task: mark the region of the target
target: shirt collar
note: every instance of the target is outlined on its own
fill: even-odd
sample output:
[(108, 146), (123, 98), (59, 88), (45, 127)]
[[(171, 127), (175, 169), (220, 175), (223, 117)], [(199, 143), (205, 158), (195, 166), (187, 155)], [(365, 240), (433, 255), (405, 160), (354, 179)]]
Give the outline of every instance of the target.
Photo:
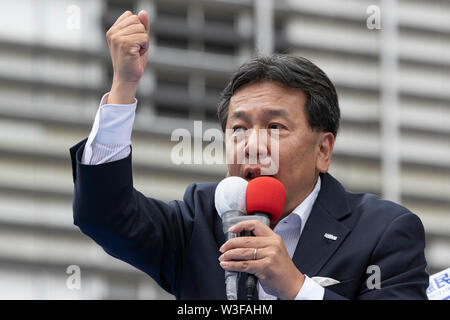
[(302, 231), (311, 212), (314, 204), (320, 191), (321, 187), (321, 180), (320, 175), (313, 190), (305, 199), (305, 200), (300, 203), (288, 216), (281, 220), (279, 224), (285, 222), (289, 224), (289, 225), (293, 224), (297, 224), (297, 227), (301, 228), (300, 232)]

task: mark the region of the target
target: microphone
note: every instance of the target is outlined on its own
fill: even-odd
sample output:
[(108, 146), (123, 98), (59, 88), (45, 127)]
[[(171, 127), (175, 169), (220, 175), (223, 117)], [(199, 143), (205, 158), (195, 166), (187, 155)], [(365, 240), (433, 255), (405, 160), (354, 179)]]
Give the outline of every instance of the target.
[[(278, 180), (274, 178), (266, 176), (260, 176), (250, 181), (247, 186), (246, 195), (246, 208), (248, 215), (253, 215), (255, 219), (259, 220), (268, 226), (272, 223), (275, 223), (280, 218), (284, 208), (286, 193), (283, 184)], [(246, 281), (246, 293), (248, 301), (252, 299), (256, 286), (256, 278), (253, 274), (249, 274)], [(255, 236), (250, 232), (245, 235)]]
[[(222, 220), (223, 226), (223, 231), (226, 237), (226, 241), (237, 236), (236, 234), (228, 232), (229, 228), (239, 222), (239, 217), (245, 216), (246, 210), (246, 191), (248, 183), (245, 179), (235, 176), (224, 178), (217, 186), (215, 193), (215, 207)], [(227, 300), (237, 300), (238, 276), (238, 272), (225, 271), (225, 283)]]

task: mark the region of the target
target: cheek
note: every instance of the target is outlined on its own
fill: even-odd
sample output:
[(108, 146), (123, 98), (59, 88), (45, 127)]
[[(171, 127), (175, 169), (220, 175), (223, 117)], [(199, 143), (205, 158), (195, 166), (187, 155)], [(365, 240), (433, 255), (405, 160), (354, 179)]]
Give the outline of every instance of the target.
[(280, 143), (279, 150), (279, 161), (280, 165), (279, 171), (280, 175), (286, 179), (291, 180), (296, 180), (303, 175), (307, 175), (309, 171), (314, 173), (315, 163), (315, 156), (313, 148), (308, 148), (303, 144), (299, 144), (297, 139), (297, 141), (291, 141), (284, 143)]
[(279, 163), (278, 178), (282, 181), (285, 186), (286, 187), (288, 187), (293, 183), (291, 182), (297, 180), (296, 175), (297, 177), (296, 171), (297, 171), (299, 167), (297, 161), (293, 158), (296, 158), (292, 153), (280, 151), (279, 159)]

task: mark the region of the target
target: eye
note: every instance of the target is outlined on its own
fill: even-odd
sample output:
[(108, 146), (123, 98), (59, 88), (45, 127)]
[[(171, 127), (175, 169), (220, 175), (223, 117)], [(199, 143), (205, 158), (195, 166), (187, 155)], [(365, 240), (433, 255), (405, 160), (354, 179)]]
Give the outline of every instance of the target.
[(272, 123), (274, 124), (270, 124), (268, 127), (268, 129), (273, 129), (277, 130), (278, 128), (278, 130), (285, 129), (285, 126), (282, 125), (277, 123)]
[(235, 125), (237, 126), (232, 127), (232, 129), (234, 133), (236, 132), (240, 132), (246, 130), (246, 128), (240, 125)]

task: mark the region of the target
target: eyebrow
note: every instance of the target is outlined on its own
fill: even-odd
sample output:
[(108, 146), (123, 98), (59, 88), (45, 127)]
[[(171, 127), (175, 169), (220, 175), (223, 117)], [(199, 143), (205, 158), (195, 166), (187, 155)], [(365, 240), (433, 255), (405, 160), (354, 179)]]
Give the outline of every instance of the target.
[[(286, 110), (282, 109), (272, 109), (263, 113), (263, 118), (268, 118), (277, 116), (282, 117), (289, 119), (289, 114)], [(236, 111), (231, 114), (230, 119), (231, 120), (238, 119), (242, 119), (245, 121), (250, 122), (250, 117), (244, 112), (240, 111)]]
[(289, 119), (289, 114), (286, 110), (282, 109), (272, 109), (265, 112), (264, 113), (263, 117), (270, 116), (276, 116), (283, 117)]
[(239, 119), (243, 119), (245, 121), (250, 122), (250, 118), (249, 117), (245, 112), (240, 111), (236, 111), (232, 113), (230, 117), (230, 120)]

